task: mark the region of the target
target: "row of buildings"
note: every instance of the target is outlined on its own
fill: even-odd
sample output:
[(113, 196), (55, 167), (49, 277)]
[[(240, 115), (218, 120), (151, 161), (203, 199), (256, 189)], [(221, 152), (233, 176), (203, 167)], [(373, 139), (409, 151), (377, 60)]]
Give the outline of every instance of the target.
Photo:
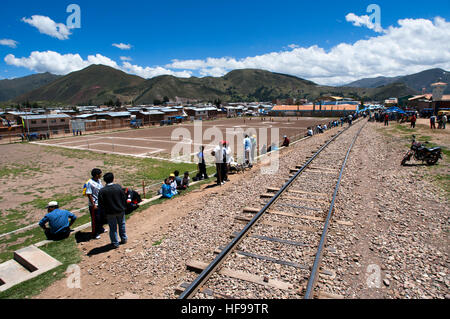
[[(352, 99), (335, 96), (324, 96), (314, 101), (287, 99), (284, 104), (278, 100), (270, 102), (230, 103), (217, 107), (211, 104), (182, 105), (172, 102), (167, 103), (163, 106), (145, 105), (114, 108), (105, 106), (79, 106), (60, 109), (54, 108), (25, 110), (27, 111), (6, 110), (0, 113), (0, 136), (6, 131), (24, 133), (30, 133), (35, 132), (56, 134), (80, 131), (95, 131), (118, 128), (129, 127), (134, 122), (139, 126), (162, 125), (189, 120), (207, 120), (225, 117), (250, 116), (260, 115), (269, 116), (314, 116), (337, 117), (344, 116), (358, 111), (361, 107), (361, 103)], [(432, 84), (433, 93), (389, 99), (381, 103), (376, 101), (364, 103), (388, 106), (399, 106), (405, 108), (415, 109), (421, 113), (425, 110), (433, 110), (450, 108), (450, 95), (443, 94), (447, 84), (440, 82)]]

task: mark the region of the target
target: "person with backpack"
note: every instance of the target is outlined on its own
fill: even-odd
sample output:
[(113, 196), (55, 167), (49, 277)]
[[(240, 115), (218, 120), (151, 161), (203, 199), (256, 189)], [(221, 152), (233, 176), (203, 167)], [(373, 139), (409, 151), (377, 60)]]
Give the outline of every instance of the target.
[(98, 195), (103, 186), (102, 181), (101, 183), (102, 172), (99, 168), (94, 168), (91, 173), (92, 178), (86, 183), (84, 187), (83, 194), (88, 197), (89, 210), (91, 218), (91, 222), (92, 236), (93, 239), (100, 239), (100, 235), (106, 232), (103, 226), (104, 224), (104, 216), (99, 208), (98, 201)]
[[(125, 214), (128, 206), (126, 205), (127, 199), (122, 187), (118, 184), (114, 184), (114, 177), (113, 173), (108, 173), (104, 175), (104, 180), (107, 185), (99, 191), (98, 198), (98, 202), (100, 209), (104, 211), (110, 228), (110, 238), (113, 248), (118, 248), (121, 243), (123, 245), (127, 243), (128, 239), (126, 232), (126, 223)], [(117, 238), (117, 233), (118, 231), (121, 239), (120, 244)]]
[(129, 188), (125, 188), (124, 191), (127, 198), (127, 206), (126, 215), (130, 214), (139, 208), (139, 205), (142, 201), (142, 199), (139, 193)]

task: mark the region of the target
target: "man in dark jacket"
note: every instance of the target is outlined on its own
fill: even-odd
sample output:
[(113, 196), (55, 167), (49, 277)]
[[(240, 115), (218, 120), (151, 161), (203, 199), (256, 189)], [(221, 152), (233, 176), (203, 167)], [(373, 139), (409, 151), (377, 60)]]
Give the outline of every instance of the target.
[(117, 238), (117, 229), (119, 229), (119, 233), (121, 240), (121, 244), (126, 244), (128, 240), (126, 233), (125, 214), (127, 207), (126, 203), (127, 199), (122, 187), (117, 184), (113, 184), (114, 180), (114, 176), (111, 172), (104, 175), (104, 180), (107, 185), (100, 190), (98, 197), (99, 206), (105, 214), (110, 228), (110, 237), (112, 245), (117, 249), (119, 246), (119, 242)]

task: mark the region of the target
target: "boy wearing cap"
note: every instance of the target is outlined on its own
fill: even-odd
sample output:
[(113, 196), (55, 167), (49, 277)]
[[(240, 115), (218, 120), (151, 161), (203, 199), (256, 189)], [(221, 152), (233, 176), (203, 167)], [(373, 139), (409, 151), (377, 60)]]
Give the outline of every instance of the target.
[[(43, 229), (48, 240), (52, 240), (56, 241), (65, 239), (69, 237), (71, 232), (70, 228), (76, 220), (78, 218), (70, 212), (64, 210), (60, 210), (57, 202), (50, 202), (47, 207), (48, 213), (39, 223), (39, 226)], [(48, 222), (49, 224), (49, 228), (45, 227)]]

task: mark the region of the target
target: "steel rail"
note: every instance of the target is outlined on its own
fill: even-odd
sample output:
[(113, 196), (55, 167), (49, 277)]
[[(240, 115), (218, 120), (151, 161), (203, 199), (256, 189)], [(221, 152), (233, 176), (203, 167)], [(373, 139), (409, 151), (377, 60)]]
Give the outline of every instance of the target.
[(334, 141), (351, 127), (351, 125), (340, 132), (318, 150), (303, 166), (278, 192), (254, 217), (223, 251), (212, 261), (190, 285), (179, 297), (179, 299), (189, 299), (193, 297), (201, 286), (208, 281), (209, 278), (224, 261), (227, 256), (233, 251), (246, 236), (249, 231), (279, 198), (291, 185), (306, 168), (312, 163), (314, 159)]
[(325, 223), (318, 249), (314, 262), (310, 277), (308, 283), (304, 299), (313, 299), (313, 292), (317, 278), (319, 268), (323, 251), (324, 246), (330, 223), (333, 216), (334, 207), (337, 195), (339, 190), (345, 167), (352, 149), (363, 128), (367, 125), (367, 121), (359, 130), (352, 142), (348, 150), (342, 166), (340, 172), (339, 178), (334, 191), (333, 197), (331, 203)]

